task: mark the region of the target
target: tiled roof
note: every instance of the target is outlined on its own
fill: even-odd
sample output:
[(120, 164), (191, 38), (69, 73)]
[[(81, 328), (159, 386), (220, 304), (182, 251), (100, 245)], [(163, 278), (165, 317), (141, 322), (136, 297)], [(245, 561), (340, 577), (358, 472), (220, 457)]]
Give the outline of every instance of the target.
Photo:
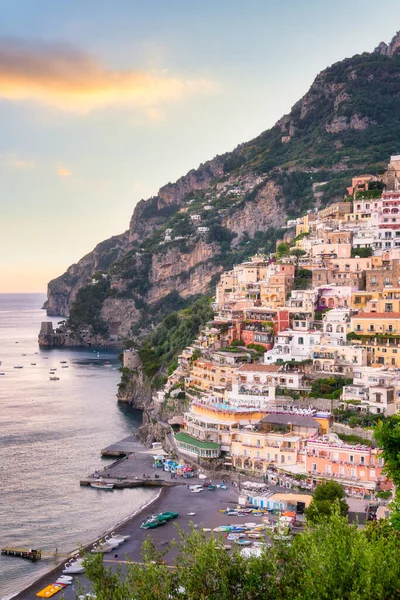
[(244, 364), (237, 370), (240, 372), (278, 372), (280, 369), (280, 365), (252, 364)]
[(377, 318), (392, 319), (400, 319), (400, 312), (385, 312), (381, 313), (377, 312), (372, 312), (370, 313), (360, 313), (351, 317), (358, 319), (358, 318), (371, 319)]

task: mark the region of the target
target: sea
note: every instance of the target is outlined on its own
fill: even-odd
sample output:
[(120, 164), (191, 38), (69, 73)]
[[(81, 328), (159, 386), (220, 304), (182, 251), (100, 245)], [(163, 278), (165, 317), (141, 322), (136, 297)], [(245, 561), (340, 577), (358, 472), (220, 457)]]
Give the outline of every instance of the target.
[[(0, 556), (0, 599), (8, 600), (54, 566), (52, 555), (57, 547), (59, 554), (65, 554), (93, 540), (127, 518), (156, 496), (157, 491), (145, 489), (131, 489), (108, 491), (79, 486), (80, 478), (103, 468), (109, 461), (100, 457), (100, 449), (135, 432), (140, 424), (141, 413), (115, 401), (119, 377), (117, 352), (101, 349), (62, 349), (40, 350), (37, 341), (41, 321), (50, 320), (41, 308), (46, 298), (44, 294), (0, 294), (0, 452), (0, 546), (42, 548), (44, 559), (34, 564), (23, 559)], [(55, 368), (59, 381), (49, 380), (50, 368)], [(50, 318), (55, 324), (62, 318)]]

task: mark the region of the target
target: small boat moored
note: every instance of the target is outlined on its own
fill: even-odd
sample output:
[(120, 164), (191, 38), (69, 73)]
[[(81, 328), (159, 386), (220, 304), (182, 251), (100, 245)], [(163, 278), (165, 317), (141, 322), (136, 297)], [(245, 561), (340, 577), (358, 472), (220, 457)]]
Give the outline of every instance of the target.
[(98, 480), (90, 483), (90, 486), (96, 489), (113, 490), (114, 486), (114, 484), (113, 483), (109, 483), (102, 480)]

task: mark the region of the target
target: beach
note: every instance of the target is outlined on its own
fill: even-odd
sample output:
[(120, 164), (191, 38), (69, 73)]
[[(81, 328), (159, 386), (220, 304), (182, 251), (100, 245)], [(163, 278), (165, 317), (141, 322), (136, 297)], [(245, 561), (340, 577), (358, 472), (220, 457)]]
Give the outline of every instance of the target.
[[(250, 517), (230, 517), (219, 512), (228, 506), (236, 506), (238, 497), (236, 488), (229, 485), (227, 490), (216, 489), (211, 491), (206, 488), (200, 493), (192, 493), (185, 484), (169, 488), (161, 488), (159, 496), (118, 527), (111, 531), (124, 535), (129, 535), (130, 539), (121, 546), (104, 556), (105, 565), (115, 568), (129, 560), (137, 562), (141, 562), (141, 547), (146, 538), (150, 535), (156, 545), (160, 549), (177, 536), (176, 524), (185, 531), (189, 531), (191, 522), (211, 529), (222, 524), (228, 524), (232, 522), (245, 522)], [(32, 600), (37, 598), (36, 593), (48, 585), (54, 582), (61, 573), (64, 566), (58, 566), (14, 597), (15, 600)], [(154, 530), (140, 529), (141, 522), (149, 515), (172, 510), (179, 513), (179, 517)], [(75, 593), (78, 585), (86, 591), (90, 590), (90, 585), (83, 574), (74, 577), (74, 585), (68, 586), (62, 592), (66, 600), (75, 600)], [(170, 551), (166, 557), (167, 564), (173, 564), (174, 552)], [(260, 517), (251, 516), (251, 520), (261, 522)], [(189, 485), (200, 482), (194, 479), (189, 481)], [(195, 516), (189, 516), (187, 512), (195, 512)], [(114, 558), (116, 553), (118, 557)], [(58, 594), (53, 597), (57, 598)]]

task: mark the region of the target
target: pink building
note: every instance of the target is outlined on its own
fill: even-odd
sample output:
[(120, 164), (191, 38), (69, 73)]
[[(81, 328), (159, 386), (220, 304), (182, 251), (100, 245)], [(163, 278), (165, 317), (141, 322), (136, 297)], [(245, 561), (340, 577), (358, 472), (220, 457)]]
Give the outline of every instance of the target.
[(379, 453), (379, 449), (375, 449), (362, 445), (351, 445), (341, 441), (336, 435), (331, 434), (314, 440), (308, 440), (306, 450), (306, 472), (318, 479), (334, 479), (343, 484), (344, 488), (356, 489), (362, 491), (374, 491), (378, 488), (390, 489), (392, 483), (381, 473), (384, 462)]

